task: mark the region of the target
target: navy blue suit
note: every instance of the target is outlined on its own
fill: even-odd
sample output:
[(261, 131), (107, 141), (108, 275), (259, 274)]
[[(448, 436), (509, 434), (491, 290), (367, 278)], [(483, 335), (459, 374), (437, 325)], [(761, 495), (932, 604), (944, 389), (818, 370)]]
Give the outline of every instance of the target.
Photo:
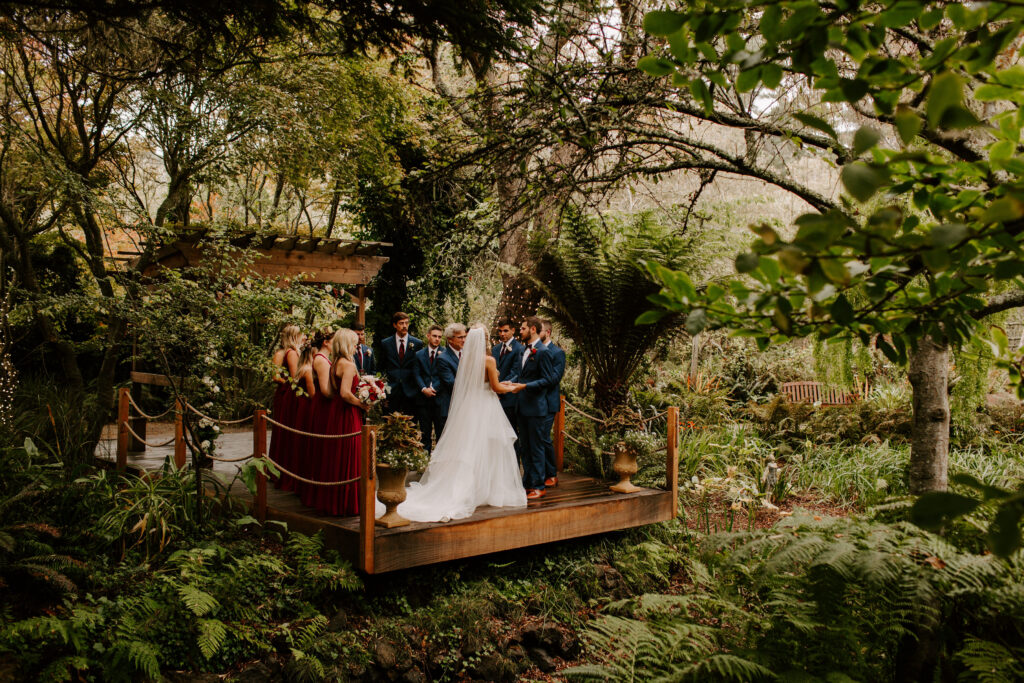
[(565, 372), (566, 364), (566, 356), (564, 351), (552, 341), (546, 344), (546, 349), (552, 354), (552, 362), (556, 379), (555, 383), (549, 388), (547, 400), (549, 414), (545, 425), (544, 432), (546, 436), (545, 451), (545, 477), (549, 479), (557, 476), (557, 467), (553, 445), (553, 438), (552, 431), (555, 417), (560, 409), (560, 384)]
[[(419, 419), (422, 443), (429, 453), (432, 449), (432, 437), (440, 437), (447, 419), (458, 361), (455, 353), (445, 347), (438, 347), (433, 363), (430, 359), (430, 347), (425, 347), (416, 354), (415, 377), (420, 392), (418, 400), (419, 408)], [(423, 395), (422, 390), (431, 386), (436, 392), (435, 396)]]
[[(496, 362), (500, 382), (518, 382), (520, 370), (520, 365), (524, 348), (519, 341), (514, 338), (510, 340), (510, 350), (501, 356), (502, 343), (494, 345), (492, 349), (492, 355)], [(512, 393), (507, 393), (500, 396), (500, 401), (507, 418), (518, 435), (517, 413), (516, 408), (518, 394)], [(519, 441), (516, 440), (516, 451), (519, 455)]]
[(518, 393), (519, 399), (517, 403), (519, 434), (524, 471), (523, 483), (526, 489), (545, 489), (545, 443), (544, 428), (549, 414), (548, 405), (548, 396), (550, 389), (556, 382), (555, 369), (552, 360), (552, 354), (538, 340), (532, 351), (528, 351), (525, 363), (521, 362), (519, 380), (526, 387)]
[(370, 348), (364, 344), (359, 344), (353, 359), (356, 365), (360, 375), (375, 373), (375, 359)]
[(391, 387), (387, 409), (388, 413), (400, 412), (412, 416), (416, 416), (417, 396), (419, 391), (414, 374), (414, 369), (416, 362), (416, 353), (424, 346), (420, 340), (409, 334), (406, 339), (407, 345), (403, 358), (399, 362), (398, 345), (395, 335), (391, 335), (380, 342), (381, 353), (379, 356), (380, 368), (385, 374)]

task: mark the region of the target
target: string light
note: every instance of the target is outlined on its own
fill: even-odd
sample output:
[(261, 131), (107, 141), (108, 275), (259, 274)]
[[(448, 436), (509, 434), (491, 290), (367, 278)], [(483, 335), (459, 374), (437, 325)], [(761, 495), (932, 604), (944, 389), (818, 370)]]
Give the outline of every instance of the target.
[(14, 396), (17, 384), (17, 372), (12, 362), (6, 344), (0, 341), (0, 425), (10, 426), (13, 413)]

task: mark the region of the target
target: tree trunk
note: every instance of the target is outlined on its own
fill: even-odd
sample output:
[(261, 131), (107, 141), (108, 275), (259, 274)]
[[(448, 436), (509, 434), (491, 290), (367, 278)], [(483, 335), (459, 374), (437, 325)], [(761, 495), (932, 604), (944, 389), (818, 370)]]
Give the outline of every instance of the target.
[(947, 488), (950, 417), (948, 389), (949, 357), (949, 346), (945, 341), (937, 342), (928, 336), (918, 341), (909, 358), (909, 377), (913, 390), (913, 415), (911, 453), (909, 467), (909, 491), (916, 495), (932, 491), (941, 491)]

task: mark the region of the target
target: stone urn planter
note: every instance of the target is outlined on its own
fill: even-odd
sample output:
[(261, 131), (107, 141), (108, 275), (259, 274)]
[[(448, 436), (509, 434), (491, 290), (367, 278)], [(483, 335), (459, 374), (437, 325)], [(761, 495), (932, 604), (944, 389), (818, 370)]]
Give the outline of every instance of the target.
[(637, 455), (635, 450), (627, 446), (625, 442), (619, 441), (614, 448), (614, 460), (611, 468), (620, 479), (617, 484), (610, 486), (610, 490), (621, 493), (633, 493), (643, 489), (631, 483), (631, 477), (638, 472)]
[(397, 512), (396, 507), (406, 500), (405, 482), (407, 473), (407, 468), (396, 468), (383, 464), (377, 464), (376, 471), (379, 484), (376, 498), (387, 508), (385, 514), (376, 519), (376, 524), (388, 528), (393, 528), (408, 525), (410, 521), (400, 516)]

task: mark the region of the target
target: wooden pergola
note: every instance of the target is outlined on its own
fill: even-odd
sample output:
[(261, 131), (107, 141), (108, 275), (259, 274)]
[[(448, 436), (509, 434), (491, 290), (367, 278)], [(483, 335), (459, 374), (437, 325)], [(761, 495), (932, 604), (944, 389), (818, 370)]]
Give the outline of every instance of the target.
[[(251, 249), (259, 256), (249, 265), (249, 271), (255, 276), (279, 279), (288, 283), (297, 278), (302, 283), (354, 286), (356, 291), (349, 294), (357, 306), (357, 322), (365, 324), (365, 303), (368, 292), (368, 285), (389, 259), (381, 254), (382, 249), (392, 247), (390, 243), (329, 238), (270, 235), (253, 232), (244, 232), (231, 237), (228, 242), (234, 247)], [(204, 261), (203, 239), (208, 233), (208, 228), (198, 227), (182, 229), (171, 241), (158, 245), (152, 262), (142, 270), (142, 276), (155, 277), (163, 270), (197, 266)], [(120, 251), (119, 256), (128, 258), (137, 267), (141, 255), (137, 252)]]

